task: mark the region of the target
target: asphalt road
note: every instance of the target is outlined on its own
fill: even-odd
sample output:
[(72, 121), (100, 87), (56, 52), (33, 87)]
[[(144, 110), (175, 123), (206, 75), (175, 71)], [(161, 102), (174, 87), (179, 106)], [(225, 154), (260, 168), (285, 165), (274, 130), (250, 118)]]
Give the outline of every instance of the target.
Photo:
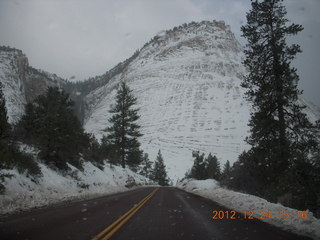
[[(170, 187), (158, 188), (142, 188), (123, 193), (87, 200), (58, 205), (52, 207), (0, 218), (0, 240), (34, 239), (49, 240), (56, 240), (73, 239), (78, 240), (105, 239), (120, 240), (167, 240), (182, 240), (239, 239), (278, 240), (282, 239), (299, 240), (310, 238), (303, 237), (284, 231), (255, 219), (244, 219), (241, 214), (237, 214), (237, 219), (212, 219), (212, 211), (231, 211), (207, 199)], [(114, 223), (111, 229), (106, 228)]]

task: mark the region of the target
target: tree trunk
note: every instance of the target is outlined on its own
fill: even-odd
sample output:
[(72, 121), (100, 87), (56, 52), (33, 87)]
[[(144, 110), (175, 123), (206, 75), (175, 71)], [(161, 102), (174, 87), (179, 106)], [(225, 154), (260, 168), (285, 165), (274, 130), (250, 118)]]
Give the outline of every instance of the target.
[(276, 40), (275, 39), (273, 26), (272, 17), (270, 19), (271, 38), (271, 42), (273, 58), (273, 66), (275, 82), (276, 89), (277, 95), (276, 94), (278, 116), (279, 120), (279, 142), (280, 160), (280, 164), (276, 165), (282, 169), (282, 170), (286, 168), (288, 164), (289, 158), (288, 154), (288, 150), (286, 134), (286, 126), (284, 110), (284, 101), (283, 103), (284, 93), (283, 94), (284, 83), (282, 77), (282, 72), (280, 64), (279, 51), (277, 48)]

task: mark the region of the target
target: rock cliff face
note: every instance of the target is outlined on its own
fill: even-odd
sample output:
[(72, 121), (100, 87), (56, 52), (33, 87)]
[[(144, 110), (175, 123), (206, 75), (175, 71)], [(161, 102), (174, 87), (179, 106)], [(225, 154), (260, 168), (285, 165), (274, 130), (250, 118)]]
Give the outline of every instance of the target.
[(25, 104), (33, 100), (37, 96), (44, 93), (48, 86), (53, 86), (62, 85), (64, 81), (53, 73), (53, 75), (33, 68), (29, 66), (28, 59), (24, 53), (20, 50), (8, 47), (0, 47), (0, 80), (3, 85), (3, 90), (6, 100), (9, 122), (15, 123), (19, 120), (23, 113)]
[(23, 78), (25, 78), (26, 66), (28, 65), (28, 61), (25, 55), (21, 51), (13, 49), (8, 49), (6, 50), (2, 48), (0, 51), (0, 79), (3, 85), (3, 92), (5, 96), (6, 100), (6, 105), (8, 114), (9, 122), (16, 122), (20, 118), (23, 113), (24, 109), (24, 105), (26, 104), (25, 87), (24, 83)]
[(234, 161), (241, 152), (247, 148), (244, 142), (248, 129), (247, 124), (249, 117), (249, 105), (243, 98), (243, 90), (240, 86), (240, 82), (246, 71), (242, 64), (243, 52), (242, 48), (228, 27), (222, 22), (213, 22), (191, 23), (165, 32), (161, 32), (142, 48), (139, 54), (127, 67), (124, 71), (110, 79), (108, 83), (92, 92), (87, 96), (86, 100), (90, 110), (85, 121), (86, 130), (101, 136), (108, 123), (110, 105), (114, 103), (115, 90), (121, 80), (125, 82), (133, 89), (135, 95), (138, 99), (141, 117), (140, 123), (143, 127), (142, 147), (150, 156), (153, 161), (157, 152), (160, 148), (167, 164), (169, 174), (173, 179), (180, 178), (192, 164), (192, 151), (198, 151), (215, 154), (223, 163), (227, 160)]

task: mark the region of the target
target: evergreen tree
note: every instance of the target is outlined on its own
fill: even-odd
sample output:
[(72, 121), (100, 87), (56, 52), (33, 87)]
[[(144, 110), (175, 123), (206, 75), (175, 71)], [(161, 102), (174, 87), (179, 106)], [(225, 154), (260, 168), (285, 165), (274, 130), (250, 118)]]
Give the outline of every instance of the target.
[[(5, 99), (2, 90), (2, 85), (0, 81), (0, 169), (10, 169), (14, 167), (21, 173), (27, 170), (27, 173), (36, 176), (41, 176), (41, 171), (38, 165), (31, 156), (20, 151), (14, 140), (12, 136), (11, 127), (8, 121), (7, 112), (5, 103)], [(4, 185), (0, 182), (0, 193), (4, 191), (5, 189)], [(4, 178), (6, 174), (0, 174), (0, 180)]]
[(221, 172), (220, 166), (220, 162), (218, 160), (216, 156), (212, 156), (211, 154), (211, 152), (205, 160), (205, 175), (206, 179), (211, 179), (220, 180)]
[(318, 149), (315, 154), (314, 153), (311, 163), (312, 161), (312, 168), (311, 179), (313, 179), (312, 185), (311, 186), (313, 187), (314, 195), (316, 196), (314, 200), (315, 200), (316, 204), (312, 204), (314, 205), (308, 209), (311, 209), (315, 214), (315, 216), (319, 218), (320, 216), (320, 212), (316, 210), (319, 209), (320, 209), (320, 148), (318, 148)]
[(155, 181), (157, 183), (162, 186), (166, 186), (169, 184), (169, 180), (167, 176), (166, 167), (161, 153), (159, 149), (159, 151), (156, 160), (154, 163), (153, 172), (152, 170), (152, 175), (151, 179)]
[(274, 155), (273, 159), (279, 159), (282, 161), (270, 162), (276, 169), (285, 169), (288, 165), (290, 155), (287, 131), (288, 123), (285, 111), (297, 106), (296, 102), (299, 92), (297, 88), (298, 77), (295, 69), (290, 67), (290, 62), (300, 50), (299, 46), (295, 45), (288, 47), (285, 41), (285, 36), (296, 34), (303, 29), (302, 26), (293, 24), (289, 27), (286, 26), (287, 21), (284, 17), (286, 13), (284, 8), (281, 4), (281, 0), (266, 0), (261, 2), (255, 1), (252, 2), (252, 9), (247, 15), (247, 25), (242, 27), (243, 35), (248, 41), (245, 52), (246, 56), (245, 64), (248, 68), (249, 74), (243, 81), (242, 86), (248, 89), (246, 93), (247, 97), (253, 104), (254, 112), (250, 121), (251, 131), (251, 136), (247, 141), (254, 147), (262, 148), (269, 151), (266, 155)]
[(226, 180), (230, 178), (231, 174), (231, 169), (230, 162), (228, 159), (224, 166), (221, 176), (222, 180)]
[(92, 162), (94, 164), (101, 169), (103, 169), (104, 162), (105, 158), (104, 160), (105, 155), (102, 153), (102, 149), (101, 146), (98, 141), (93, 134), (89, 134), (87, 135), (88, 139), (88, 143), (87, 147), (84, 152), (85, 159)]
[(101, 153), (105, 159), (107, 159), (111, 166), (112, 165), (118, 165), (120, 162), (120, 157), (118, 153), (117, 146), (114, 145), (111, 141), (108, 136), (103, 136), (101, 140)]
[(114, 146), (116, 153), (115, 155), (119, 156), (118, 160), (123, 168), (127, 165), (133, 167), (139, 165), (141, 161), (141, 156), (142, 152), (139, 150), (140, 144), (137, 138), (143, 136), (140, 132), (140, 126), (136, 122), (140, 117), (138, 114), (139, 109), (132, 108), (137, 104), (137, 99), (133, 96), (132, 92), (126, 84), (122, 82), (117, 92), (116, 99), (116, 103), (110, 111), (113, 115), (109, 120), (112, 126), (106, 129), (109, 133), (108, 139), (109, 138), (112, 145)]
[(37, 135), (39, 135), (40, 124), (39, 119), (36, 115), (35, 108), (34, 110), (34, 106), (32, 103), (28, 103), (25, 107), (25, 113), (15, 128), (15, 132), (18, 138), (23, 140), (23, 141), (27, 143), (31, 143), (31, 144), (35, 142)]
[(39, 147), (40, 151), (40, 157), (45, 160), (47, 164), (52, 165), (60, 169), (67, 169), (67, 161), (77, 167), (81, 168), (82, 166), (79, 153), (88, 148), (89, 138), (84, 132), (79, 121), (73, 112), (73, 102), (69, 99), (69, 95), (57, 87), (49, 87), (47, 90), (45, 95), (41, 95), (36, 98), (32, 104), (27, 106), (25, 116), (23, 116), (20, 125), (25, 127), (24, 131), (34, 137), (34, 141), (32, 143)]
[(127, 158), (128, 165), (131, 170), (135, 172), (138, 172), (139, 166), (140, 165), (143, 158), (143, 151), (138, 148), (139, 147), (133, 148), (133, 146), (130, 150), (130, 151)]
[[(253, 111), (249, 125), (251, 129), (251, 135), (246, 141), (252, 146), (251, 150), (241, 156), (240, 164), (236, 164), (237, 173), (246, 176), (247, 188), (257, 189), (265, 196), (274, 201), (281, 193), (294, 191), (294, 186), (290, 185), (290, 177), (294, 178), (294, 166), (300, 161), (305, 162), (304, 167), (308, 165), (307, 156), (316, 148), (317, 144), (314, 132), (316, 127), (309, 122), (306, 116), (302, 111), (304, 107), (298, 104), (298, 97), (301, 93), (297, 87), (299, 79), (295, 68), (291, 67), (291, 62), (300, 51), (300, 47), (295, 44), (288, 46), (285, 39), (291, 35), (295, 35), (304, 29), (301, 25), (294, 24), (288, 25), (289, 21), (285, 18), (286, 12), (281, 0), (251, 1), (252, 8), (247, 15), (247, 24), (241, 28), (243, 35), (247, 40), (245, 52), (246, 58), (244, 63), (249, 71), (249, 73), (242, 82), (242, 86), (247, 89), (246, 95), (253, 105)], [(257, 181), (252, 180), (253, 175), (248, 173), (248, 166), (255, 167)], [(261, 186), (256, 186), (258, 182)], [(263, 194), (261, 188), (265, 191)]]
[(200, 180), (206, 179), (207, 178), (206, 173), (206, 164), (204, 160), (204, 154), (200, 154), (199, 152), (193, 152), (192, 154), (195, 159), (194, 158), (194, 163), (191, 169), (190, 173), (190, 177), (193, 178)]
[(265, 182), (269, 181), (268, 172), (268, 166), (265, 166), (259, 163), (260, 159), (257, 158), (257, 154), (252, 154), (250, 150), (249, 152), (244, 151), (239, 157), (239, 159), (233, 164), (230, 176), (228, 179), (224, 179), (222, 183), (227, 185), (228, 187), (233, 189), (237, 191), (244, 191), (251, 194), (262, 197), (268, 198), (266, 189), (269, 185)]
[(152, 161), (149, 160), (149, 157), (147, 153), (146, 152), (143, 156), (141, 164), (142, 166), (141, 171), (139, 173), (144, 176), (148, 178), (152, 177)]

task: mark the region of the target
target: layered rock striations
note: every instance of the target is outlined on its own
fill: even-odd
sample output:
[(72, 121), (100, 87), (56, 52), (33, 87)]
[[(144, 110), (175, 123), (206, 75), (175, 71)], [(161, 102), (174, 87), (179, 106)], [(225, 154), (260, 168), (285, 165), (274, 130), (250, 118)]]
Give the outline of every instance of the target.
[(181, 177), (192, 164), (192, 151), (197, 151), (215, 154), (223, 162), (227, 160), (234, 161), (237, 157), (246, 147), (244, 140), (248, 131), (247, 123), (249, 118), (249, 104), (243, 99), (243, 90), (240, 86), (241, 78), (245, 75), (245, 70), (242, 64), (243, 50), (228, 26), (221, 22), (209, 22), (193, 23), (160, 33), (141, 49), (139, 54), (127, 67), (124, 71), (110, 79), (108, 83), (92, 92), (87, 96), (86, 101), (90, 106), (91, 111), (85, 120), (85, 129), (101, 137), (108, 124), (108, 120), (111, 116), (108, 112), (114, 101), (115, 91), (120, 81), (125, 81), (133, 90), (135, 95), (138, 99), (141, 117), (140, 122), (144, 136), (142, 138), (142, 148), (154, 159), (157, 152), (160, 148), (164, 156), (170, 176), (175, 179)]

